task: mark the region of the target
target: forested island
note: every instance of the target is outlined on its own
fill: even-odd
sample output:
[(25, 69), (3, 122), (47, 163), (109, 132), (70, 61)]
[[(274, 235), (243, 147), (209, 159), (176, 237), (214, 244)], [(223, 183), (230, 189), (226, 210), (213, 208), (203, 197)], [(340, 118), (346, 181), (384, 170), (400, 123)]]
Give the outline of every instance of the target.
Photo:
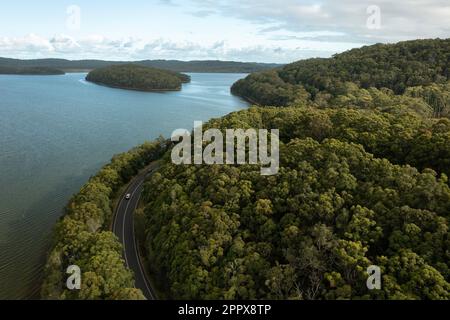
[(127, 64), (125, 65), (118, 65), (101, 68), (92, 71), (86, 76), (86, 80), (94, 83), (111, 87), (131, 90), (146, 91), (178, 91), (182, 89), (182, 84), (190, 82), (190, 77), (187, 75), (166, 70), (153, 68), (132, 64)]
[[(280, 170), (277, 176), (260, 176), (260, 165), (174, 165), (162, 142), (147, 145), (115, 158), (73, 198), (67, 208), (67, 214), (55, 228), (55, 245), (48, 259), (42, 298), (109, 299), (141, 299), (143, 294), (131, 287), (130, 275), (120, 257), (120, 243), (106, 231), (111, 217), (110, 197), (146, 162), (160, 157), (162, 166), (146, 182), (142, 197), (146, 222), (146, 255), (158, 286), (170, 299), (450, 299), (450, 190), (448, 177), (450, 173), (450, 105), (449, 84), (450, 40), (405, 41), (394, 45), (378, 45), (350, 51), (330, 58), (301, 61), (276, 70), (251, 75), (234, 86), (233, 92), (259, 105), (209, 122), (203, 129), (258, 128), (280, 129)], [(74, 292), (64, 288), (64, 265), (81, 264), (88, 280), (80, 291)], [(368, 290), (366, 269), (372, 265), (381, 267), (382, 287), (378, 290)]]
[(63, 75), (66, 73), (63, 71), (55, 68), (47, 67), (4, 67), (0, 66), (0, 74), (13, 75)]
[(195, 61), (161, 60), (122, 61), (88, 60), (45, 59), (24, 60), (7, 58), (0, 58), (0, 67), (19, 68), (40, 67), (44, 67), (60, 69), (66, 72), (88, 72), (92, 70), (109, 66), (132, 63), (144, 66), (180, 72), (216, 73), (250, 73), (281, 67), (279, 64), (246, 62), (226, 61), (213, 60)]

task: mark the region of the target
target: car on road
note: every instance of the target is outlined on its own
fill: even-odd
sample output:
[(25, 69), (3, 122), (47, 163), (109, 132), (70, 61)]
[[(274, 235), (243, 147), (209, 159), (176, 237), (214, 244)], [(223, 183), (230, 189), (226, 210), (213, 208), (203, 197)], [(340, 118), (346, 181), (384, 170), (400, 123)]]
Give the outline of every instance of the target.
[(131, 198), (131, 194), (126, 194), (125, 198), (126, 200), (130, 200)]

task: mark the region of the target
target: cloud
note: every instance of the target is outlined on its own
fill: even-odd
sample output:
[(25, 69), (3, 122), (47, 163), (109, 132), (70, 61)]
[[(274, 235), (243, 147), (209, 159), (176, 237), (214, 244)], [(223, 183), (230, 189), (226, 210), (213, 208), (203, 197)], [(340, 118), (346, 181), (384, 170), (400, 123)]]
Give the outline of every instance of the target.
[[(51, 46), (50, 48), (50, 52), (72, 52), (79, 51), (81, 48), (80, 44), (79, 44), (72, 38), (67, 36), (61, 35), (57, 35), (48, 41)], [(42, 40), (45, 41), (45, 39)]]
[[(222, 15), (234, 17), (261, 25), (265, 25), (264, 29), (268, 32), (275, 30), (283, 30), (296, 32), (315, 31), (338, 31), (343, 32), (357, 41), (363, 39), (367, 42), (388, 42), (419, 38), (450, 37), (450, 5), (448, 0), (348, 0), (325, 0), (319, 1), (301, 0), (193, 0), (191, 1), (205, 10), (214, 10)], [(381, 29), (371, 30), (367, 28), (367, 20), (369, 16), (366, 9), (372, 5), (378, 5), (381, 11)]]
[(0, 38), (0, 56), (8, 56), (20, 58), (54, 57), (89, 58), (93, 57), (100, 58), (106, 54), (111, 58), (118, 57), (125, 57), (132, 53), (141, 42), (132, 38), (120, 39), (111, 39), (98, 35), (93, 35), (77, 40), (72, 37), (62, 34), (47, 38), (32, 34), (22, 37), (17, 37), (13, 38), (3, 37)]
[(208, 43), (203, 43), (188, 41), (173, 41), (161, 38), (148, 41), (133, 38), (119, 39), (111, 39), (98, 35), (93, 35), (77, 40), (65, 35), (57, 35), (48, 39), (33, 34), (20, 38), (0, 38), (0, 56), (6, 56), (26, 59), (30, 58), (47, 57), (77, 59), (139, 60), (150, 59), (212, 60), (227, 60), (261, 62), (272, 62), (285, 63), (312, 56), (327, 57), (346, 47), (338, 47), (334, 50), (328, 50), (326, 46), (316, 48), (313, 42), (305, 41), (302, 46), (290, 45), (280, 46), (276, 43), (268, 45), (264, 44), (257, 44), (236, 46), (224, 40)]
[[(187, 60), (210, 59), (288, 63), (299, 59), (313, 57), (326, 57), (349, 49), (379, 42), (392, 42), (420, 38), (450, 37), (450, 5), (448, 0), (341, 0), (164, 0), (156, 0), (158, 4), (168, 6), (163, 12), (176, 12), (184, 28), (165, 33), (164, 38), (156, 32), (144, 39), (131, 37), (117, 38), (113, 30), (109, 33), (110, 37), (99, 35), (85, 35), (74, 38), (63, 34), (47, 37), (31, 34), (21, 37), (0, 37), (0, 56), (6, 56), (23, 58), (54, 57), (77, 59), (100, 59), (123, 60), (158, 59), (174, 59)], [(367, 8), (371, 5), (378, 5), (381, 11), (380, 29), (368, 29), (367, 24), (368, 15)], [(211, 22), (211, 28), (204, 27)]]
[(264, 62), (281, 62), (297, 60), (302, 57), (297, 48), (281, 50), (277, 47), (258, 45), (254, 45), (238, 47), (232, 46), (226, 41), (219, 41), (209, 44), (203, 44), (187, 41), (179, 42), (175, 42), (159, 39), (148, 43), (141, 49), (136, 51), (133, 56), (138, 59), (178, 59), (183, 56), (183, 60), (226, 60)]
[(34, 34), (30, 34), (26, 36), (21, 38), (16, 38), (0, 37), (0, 50), (6, 52), (6, 53), (11, 52), (24, 52), (43, 51), (50, 52), (54, 50), (53, 46), (49, 40), (42, 38)]

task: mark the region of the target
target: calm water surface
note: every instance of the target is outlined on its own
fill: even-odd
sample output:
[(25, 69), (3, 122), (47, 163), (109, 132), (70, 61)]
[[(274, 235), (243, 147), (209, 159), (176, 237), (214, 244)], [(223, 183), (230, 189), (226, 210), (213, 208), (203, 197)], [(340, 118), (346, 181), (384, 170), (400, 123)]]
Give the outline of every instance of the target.
[(245, 74), (192, 74), (192, 83), (184, 85), (182, 92), (158, 93), (146, 93), (107, 88), (84, 82), (85, 74), (69, 74), (64, 76), (0, 76), (0, 299), (20, 299), (37, 297), (46, 251), (49, 245), (51, 229), (69, 198), (103, 165), (115, 154), (126, 151), (139, 144), (157, 137), (161, 134), (167, 137), (177, 128), (192, 128), (194, 120), (206, 120), (245, 108), (248, 104), (230, 94), (230, 86)]

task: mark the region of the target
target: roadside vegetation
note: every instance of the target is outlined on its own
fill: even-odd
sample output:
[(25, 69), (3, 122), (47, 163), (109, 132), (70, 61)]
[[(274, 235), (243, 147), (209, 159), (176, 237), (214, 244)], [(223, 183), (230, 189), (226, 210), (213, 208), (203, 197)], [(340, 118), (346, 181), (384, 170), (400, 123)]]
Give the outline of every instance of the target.
[[(158, 158), (163, 154), (167, 147), (164, 141), (160, 140), (151, 143), (147, 143), (128, 152), (116, 156), (82, 187), (78, 194), (73, 196), (66, 207), (64, 215), (54, 228), (53, 245), (46, 262), (44, 282), (41, 289), (41, 296), (45, 299), (106, 299), (127, 300), (144, 299), (142, 292), (134, 287), (134, 281), (132, 272), (126, 268), (122, 255), (122, 245), (110, 230), (110, 226), (113, 218), (112, 205), (114, 199), (117, 195), (117, 191), (150, 162)], [(70, 290), (66, 289), (67, 269), (71, 265), (79, 266), (82, 272), (82, 290)]]

